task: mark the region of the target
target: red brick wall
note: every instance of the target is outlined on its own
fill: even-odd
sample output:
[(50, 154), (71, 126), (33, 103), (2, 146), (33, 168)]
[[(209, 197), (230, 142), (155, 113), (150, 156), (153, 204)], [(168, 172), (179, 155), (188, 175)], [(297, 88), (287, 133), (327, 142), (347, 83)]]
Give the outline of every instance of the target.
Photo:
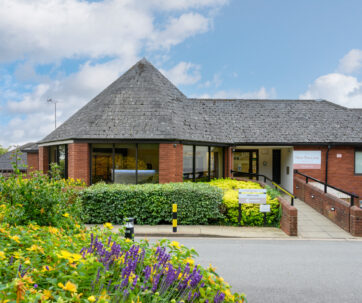
[[(362, 200), (362, 175), (354, 175), (354, 155), (355, 151), (354, 147), (350, 146), (346, 146), (336, 147), (332, 146), (329, 153), (328, 162), (328, 184), (342, 189), (346, 191), (354, 193), (360, 196), (360, 200)], [(327, 147), (316, 146), (312, 147), (308, 146), (298, 146), (293, 148), (296, 150), (322, 150), (322, 156), (321, 169), (313, 170), (298, 170), (303, 173), (311, 176), (323, 181), (325, 180), (325, 162)], [(337, 159), (337, 154), (339, 154), (343, 157)]]
[(362, 237), (362, 209), (356, 206), (352, 206), (350, 212), (350, 232), (353, 236), (357, 236)]
[(88, 143), (73, 143), (68, 145), (68, 178), (81, 179), (88, 185), (90, 184), (90, 151)]
[(39, 147), (39, 167), (38, 167), (40, 171), (42, 171), (45, 175), (48, 171), (49, 167), (49, 148), (47, 147)]
[(39, 154), (37, 153), (27, 153), (27, 173), (29, 173), (34, 171), (39, 170)]
[(159, 183), (178, 182), (183, 182), (183, 148), (182, 144), (172, 144), (166, 143), (164, 144), (159, 144)]

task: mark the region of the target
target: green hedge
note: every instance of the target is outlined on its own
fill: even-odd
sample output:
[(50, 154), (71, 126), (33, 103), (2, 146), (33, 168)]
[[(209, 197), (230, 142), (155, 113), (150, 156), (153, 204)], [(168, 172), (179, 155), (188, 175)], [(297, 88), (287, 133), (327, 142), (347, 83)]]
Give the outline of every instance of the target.
[(222, 203), (223, 193), (220, 188), (213, 187), (208, 184), (194, 183), (187, 182), (185, 183), (153, 184), (139, 185), (126, 185), (116, 184), (112, 185), (98, 184), (92, 186), (82, 191), (81, 195), (85, 212), (88, 217), (88, 223), (98, 224), (108, 222), (116, 224), (122, 224), (125, 217), (136, 217), (136, 224), (167, 224), (172, 222), (172, 203), (177, 203), (178, 207), (178, 223), (184, 225), (208, 224), (217, 223), (222, 219), (219, 209)]

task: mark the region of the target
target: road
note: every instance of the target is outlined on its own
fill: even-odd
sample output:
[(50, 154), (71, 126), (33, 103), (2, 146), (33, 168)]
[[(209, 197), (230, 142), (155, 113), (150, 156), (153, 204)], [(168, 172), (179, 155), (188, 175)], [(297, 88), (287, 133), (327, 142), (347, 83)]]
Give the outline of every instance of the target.
[(332, 303), (362, 303), (362, 241), (327, 241), (305, 240), (261, 240), (239, 239), (201, 238), (173, 238), (189, 248), (194, 247), (200, 256), (196, 259), (198, 263), (204, 266), (211, 264), (217, 267), (217, 271), (232, 287), (233, 291), (243, 292), (247, 295), (248, 303), (281, 303), (285, 302)]

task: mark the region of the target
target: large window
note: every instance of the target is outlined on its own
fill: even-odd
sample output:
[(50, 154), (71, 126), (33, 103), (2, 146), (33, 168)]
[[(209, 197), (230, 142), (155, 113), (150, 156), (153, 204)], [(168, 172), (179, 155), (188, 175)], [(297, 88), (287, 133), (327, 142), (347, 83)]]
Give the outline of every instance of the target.
[(224, 174), (223, 175), (224, 153), (222, 147), (205, 146), (183, 145), (183, 177), (184, 181), (207, 181), (214, 178), (222, 178)]
[(92, 183), (103, 181), (110, 183), (131, 184), (154, 183), (158, 183), (159, 152), (159, 148), (158, 144), (92, 144)]
[(355, 174), (362, 174), (362, 150), (356, 150), (355, 153)]
[(68, 160), (67, 145), (58, 145), (56, 146), (50, 146), (49, 149), (49, 170), (51, 167), (51, 163), (55, 163), (59, 165), (60, 173), (61, 178), (66, 178), (68, 177), (67, 164)]

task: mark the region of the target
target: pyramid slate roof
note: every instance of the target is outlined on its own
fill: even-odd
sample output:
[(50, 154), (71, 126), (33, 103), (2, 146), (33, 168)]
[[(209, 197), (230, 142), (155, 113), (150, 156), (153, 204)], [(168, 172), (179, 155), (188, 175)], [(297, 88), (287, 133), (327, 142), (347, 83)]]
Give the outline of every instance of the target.
[(305, 100), (256, 100), (234, 99), (198, 99), (188, 98), (150, 63), (146, 59), (142, 59), (102, 92), (41, 141), (38, 143), (46, 143), (74, 139), (95, 140), (99, 139), (116, 140), (175, 140), (210, 143), (239, 144), (320, 144), (327, 143), (362, 144), (362, 109), (349, 109), (327, 101)]

